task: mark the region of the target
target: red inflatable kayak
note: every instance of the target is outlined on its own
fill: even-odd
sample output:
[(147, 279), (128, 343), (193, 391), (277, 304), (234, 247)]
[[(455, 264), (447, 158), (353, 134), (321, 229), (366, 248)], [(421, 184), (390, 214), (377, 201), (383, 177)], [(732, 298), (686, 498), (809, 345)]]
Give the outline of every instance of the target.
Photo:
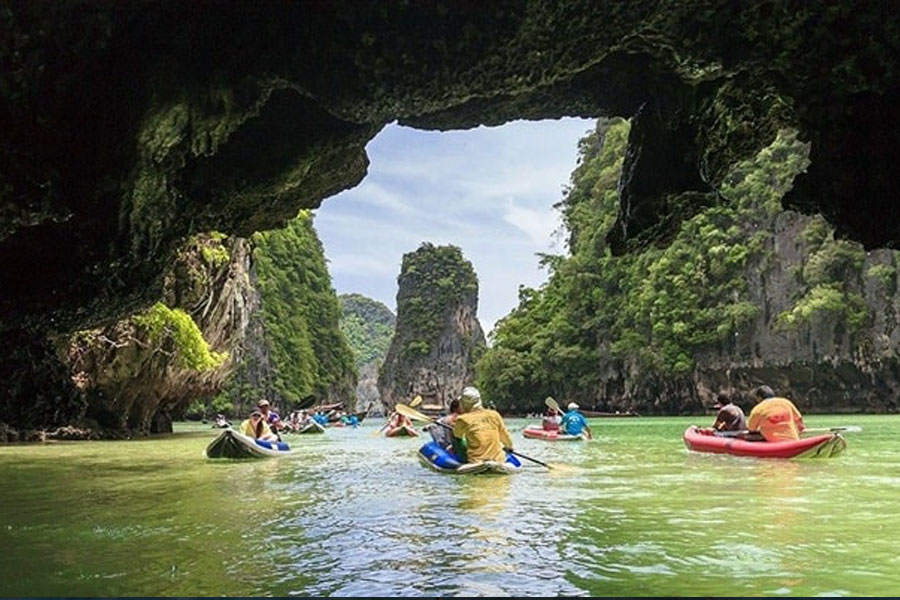
[(732, 437), (720, 437), (713, 434), (713, 430), (691, 426), (683, 433), (683, 439), (688, 450), (698, 452), (717, 453), (764, 458), (826, 458), (840, 454), (846, 447), (846, 441), (839, 433), (831, 433), (805, 438), (796, 441), (774, 442), (752, 442)]
[(539, 426), (527, 426), (523, 431), (523, 435), (528, 438), (537, 439), (541, 439), (547, 441), (580, 441), (586, 438), (582, 435), (570, 435), (562, 433), (557, 430), (546, 430)]

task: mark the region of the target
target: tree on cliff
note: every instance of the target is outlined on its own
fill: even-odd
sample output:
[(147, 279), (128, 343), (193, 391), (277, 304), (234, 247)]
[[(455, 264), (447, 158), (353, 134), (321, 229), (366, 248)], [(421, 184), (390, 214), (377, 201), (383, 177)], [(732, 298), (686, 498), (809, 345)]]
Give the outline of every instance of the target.
[(477, 319), (478, 281), (471, 263), (463, 257), (460, 247), (424, 243), (415, 251), (404, 255), (398, 280), (397, 307), (397, 326), (378, 379), (378, 386), (383, 404), (389, 408), (418, 394), (431, 403), (446, 404), (461, 393), (463, 387), (471, 383), (474, 376), (474, 366), (485, 347), (484, 334)]

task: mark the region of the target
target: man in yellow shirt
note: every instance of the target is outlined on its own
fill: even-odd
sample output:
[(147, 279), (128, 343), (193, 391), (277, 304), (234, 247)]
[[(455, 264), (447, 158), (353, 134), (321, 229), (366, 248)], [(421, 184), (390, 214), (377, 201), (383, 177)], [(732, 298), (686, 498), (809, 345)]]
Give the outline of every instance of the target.
[(466, 450), (466, 461), (470, 463), (488, 461), (504, 462), (506, 458), (505, 448), (512, 449), (512, 440), (501, 415), (495, 411), (483, 407), (479, 391), (473, 387), (466, 387), (460, 400), (462, 412), (457, 418), (453, 426), (453, 436), (465, 442)]
[(767, 442), (786, 441), (794, 441), (799, 440), (799, 433), (805, 429), (801, 414), (795, 405), (788, 398), (774, 397), (774, 393), (770, 387), (763, 385), (755, 390), (754, 395), (760, 400), (752, 410), (748, 420), (748, 428), (752, 431), (759, 431)]

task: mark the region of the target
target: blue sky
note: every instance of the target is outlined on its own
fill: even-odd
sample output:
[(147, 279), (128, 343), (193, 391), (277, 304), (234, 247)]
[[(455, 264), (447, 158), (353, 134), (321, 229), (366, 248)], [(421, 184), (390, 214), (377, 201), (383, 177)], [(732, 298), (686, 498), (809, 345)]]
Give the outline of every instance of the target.
[(316, 212), (315, 227), (323, 243), (335, 289), (340, 293), (358, 292), (381, 302), (396, 312), (397, 281), (403, 254), (416, 250), (422, 242), (457, 245), (472, 264), (479, 279), (479, 318), (486, 333), (517, 304), (519, 284), (537, 288), (546, 278), (534, 253), (564, 253), (564, 241), (559, 235), (559, 214), (551, 206), (559, 201), (576, 162), (578, 140), (594, 126), (594, 121), (574, 118), (534, 122), (516, 121), (499, 127), (447, 132), (420, 131), (391, 124), (366, 146), (370, 162), (368, 174), (360, 185), (326, 200)]

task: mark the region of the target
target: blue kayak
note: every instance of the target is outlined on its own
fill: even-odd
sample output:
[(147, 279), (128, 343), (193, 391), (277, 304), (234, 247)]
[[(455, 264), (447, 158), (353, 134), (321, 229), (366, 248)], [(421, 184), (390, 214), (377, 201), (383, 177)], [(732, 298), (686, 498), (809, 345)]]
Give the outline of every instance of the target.
[(430, 468), (441, 473), (460, 474), (492, 473), (509, 474), (519, 471), (522, 467), (521, 463), (514, 455), (507, 453), (506, 461), (502, 462), (490, 461), (471, 463), (461, 463), (459, 457), (432, 441), (422, 446), (417, 453), (421, 462)]

